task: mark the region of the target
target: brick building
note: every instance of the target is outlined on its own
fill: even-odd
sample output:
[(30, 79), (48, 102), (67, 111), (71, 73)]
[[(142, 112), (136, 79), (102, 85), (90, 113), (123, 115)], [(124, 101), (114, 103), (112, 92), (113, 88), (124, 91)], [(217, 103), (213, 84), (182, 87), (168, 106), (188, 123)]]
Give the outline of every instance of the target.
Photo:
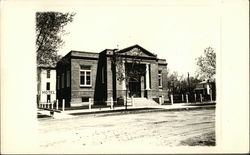
[[(165, 96), (164, 100), (167, 100), (167, 64), (165, 59), (160, 59), (154, 54), (150, 52), (138, 45), (135, 45), (121, 50), (113, 49), (106, 49), (100, 53), (96, 53), (79, 51), (71, 51), (60, 60), (57, 64), (56, 70), (57, 72), (57, 98), (60, 102), (65, 98), (65, 106), (78, 106), (86, 104), (91, 97), (94, 101), (94, 104), (105, 105), (112, 96), (115, 104), (124, 104), (124, 99), (127, 93), (128, 97), (141, 98), (145, 100), (149, 100), (153, 102), (158, 101), (159, 97)], [(128, 80), (117, 80), (122, 73), (124, 77), (128, 76), (126, 71), (131, 70), (141, 70), (143, 71), (137, 79), (132, 78)], [(123, 69), (121, 74), (117, 63), (114, 63), (114, 55), (118, 56)]]

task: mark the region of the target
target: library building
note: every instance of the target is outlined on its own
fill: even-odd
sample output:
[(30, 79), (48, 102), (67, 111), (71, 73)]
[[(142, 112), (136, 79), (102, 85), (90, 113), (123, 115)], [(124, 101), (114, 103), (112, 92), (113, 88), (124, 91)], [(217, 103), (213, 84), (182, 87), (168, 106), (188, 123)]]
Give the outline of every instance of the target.
[[(110, 103), (108, 101), (112, 100), (115, 105), (124, 105), (126, 98), (133, 98), (134, 104), (156, 105), (168, 100), (167, 87), (167, 63), (165, 59), (159, 59), (156, 54), (149, 51), (138, 45), (134, 45), (123, 49), (106, 49), (99, 53), (80, 51), (71, 51), (62, 58), (56, 65), (56, 75), (55, 74), (55, 69), (50, 71), (51, 76), (56, 76), (56, 84), (51, 81), (49, 90), (45, 90), (55, 92), (60, 105), (64, 98), (66, 107), (82, 106), (88, 104), (90, 99), (92, 100), (94, 105), (106, 105)], [(52, 94), (49, 99), (47, 95), (47, 100), (53, 100), (52, 92), (46, 95)], [(44, 73), (49, 70), (44, 70), (43, 76), (48, 75)], [(44, 81), (45, 83), (50, 81)]]

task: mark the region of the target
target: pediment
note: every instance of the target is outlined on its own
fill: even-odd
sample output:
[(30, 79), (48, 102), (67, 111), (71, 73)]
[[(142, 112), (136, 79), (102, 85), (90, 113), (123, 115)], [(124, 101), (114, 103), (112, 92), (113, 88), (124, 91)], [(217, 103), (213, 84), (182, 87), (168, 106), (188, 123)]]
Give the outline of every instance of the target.
[(156, 58), (156, 55), (150, 52), (138, 45), (134, 45), (134, 46), (129, 47), (121, 50), (116, 53), (119, 53), (123, 55), (135, 56), (146, 57)]

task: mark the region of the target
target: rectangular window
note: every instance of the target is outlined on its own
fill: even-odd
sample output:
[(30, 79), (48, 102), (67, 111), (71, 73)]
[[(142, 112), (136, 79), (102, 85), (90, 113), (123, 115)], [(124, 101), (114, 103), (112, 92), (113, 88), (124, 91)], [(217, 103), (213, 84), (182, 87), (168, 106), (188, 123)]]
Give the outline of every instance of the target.
[(61, 88), (64, 88), (64, 74), (62, 74), (61, 81)]
[(46, 90), (50, 90), (50, 82), (47, 82), (46, 85)]
[(80, 69), (80, 86), (91, 86), (91, 73), (90, 66), (81, 66)]
[(60, 76), (57, 76), (57, 89), (60, 89)]
[(66, 86), (69, 87), (70, 87), (70, 71), (67, 71), (66, 74)]
[(47, 95), (47, 102), (51, 102), (51, 95)]
[(159, 88), (162, 88), (162, 71), (160, 69), (158, 72), (158, 76)]
[(50, 70), (48, 68), (47, 73), (47, 78), (50, 78)]

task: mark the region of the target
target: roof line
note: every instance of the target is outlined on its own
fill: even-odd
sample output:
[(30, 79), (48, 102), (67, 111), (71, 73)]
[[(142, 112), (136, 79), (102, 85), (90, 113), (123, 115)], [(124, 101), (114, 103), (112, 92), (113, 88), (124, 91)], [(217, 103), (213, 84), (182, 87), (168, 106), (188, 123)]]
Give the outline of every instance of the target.
[(121, 53), (125, 52), (125, 51), (130, 49), (134, 47), (138, 47), (142, 49), (148, 53), (156, 57), (158, 55), (151, 53), (153, 52), (150, 52), (144, 48), (137, 44), (134, 44), (136, 45), (130, 46), (128, 47), (117, 51), (117, 53)]
[(72, 50), (69, 52), (75, 52), (88, 53), (94, 54), (98, 54), (100, 53), (92, 52), (82, 51)]

